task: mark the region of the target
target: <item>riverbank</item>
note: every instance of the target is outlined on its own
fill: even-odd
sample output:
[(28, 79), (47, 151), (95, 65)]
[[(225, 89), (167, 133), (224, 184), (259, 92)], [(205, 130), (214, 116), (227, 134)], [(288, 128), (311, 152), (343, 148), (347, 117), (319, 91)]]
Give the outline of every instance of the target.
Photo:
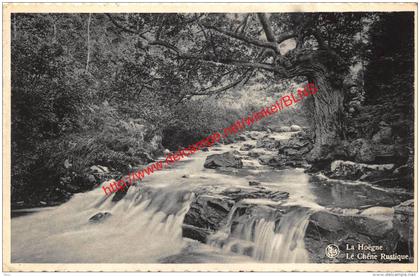
[[(356, 240), (370, 245), (381, 244), (388, 250), (392, 247), (402, 254), (402, 250), (409, 249), (412, 242), (412, 233), (402, 226), (412, 225), (412, 192), (402, 189), (377, 187), (367, 182), (333, 179), (319, 173), (309, 175), (306, 171), (310, 168), (300, 154), (311, 150), (309, 137), (301, 132), (252, 132), (241, 133), (235, 142), (225, 142), (210, 149), (198, 152), (175, 165), (149, 176), (140, 187), (132, 187), (124, 194), (117, 197), (104, 197), (99, 190), (76, 194), (69, 202), (53, 209), (19, 217), (12, 219), (12, 259), (17, 262), (209, 262), (249, 261), (270, 262), (346, 262), (341, 256), (334, 260), (326, 259), (324, 251), (326, 244), (341, 242), (340, 249)], [(29, 240), (36, 241), (31, 248), (24, 247)], [(100, 256), (90, 250), (102, 248)], [(135, 240), (137, 245), (127, 244), (127, 240)], [(49, 217), (49, 222), (40, 219)], [(102, 240), (111, 236), (112, 240)], [(64, 244), (67, 250), (62, 252)]]

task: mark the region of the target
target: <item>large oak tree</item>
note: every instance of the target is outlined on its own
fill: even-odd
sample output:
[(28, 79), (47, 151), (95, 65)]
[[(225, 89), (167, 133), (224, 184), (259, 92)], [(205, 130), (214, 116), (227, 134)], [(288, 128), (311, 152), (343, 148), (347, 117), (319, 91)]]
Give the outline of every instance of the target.
[(342, 125), (343, 119), (344, 79), (349, 69), (357, 60), (363, 41), (363, 34), (368, 23), (374, 20), (372, 15), (361, 13), (286, 13), (266, 14), (257, 14), (107, 14), (117, 31), (121, 31), (138, 38), (138, 46), (149, 58), (154, 57), (165, 61), (151, 71), (150, 77), (155, 81), (156, 88), (163, 85), (176, 95), (179, 100), (187, 99), (195, 95), (211, 95), (220, 93), (245, 83), (252, 78), (264, 74), (267, 81), (278, 82), (299, 78), (315, 83), (319, 90), (316, 96), (306, 104), (309, 108), (315, 134), (315, 147), (312, 152), (313, 160), (322, 157), (329, 147), (338, 143), (343, 136)]

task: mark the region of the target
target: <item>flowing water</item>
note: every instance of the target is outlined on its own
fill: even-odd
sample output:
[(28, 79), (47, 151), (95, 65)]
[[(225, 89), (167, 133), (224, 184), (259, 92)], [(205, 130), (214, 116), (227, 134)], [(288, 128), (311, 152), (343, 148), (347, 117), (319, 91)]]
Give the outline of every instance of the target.
[[(12, 218), (11, 230), (12, 262), (79, 263), (145, 263), (168, 262), (223, 262), (227, 263), (248, 262), (309, 262), (304, 243), (304, 237), (309, 216), (315, 211), (327, 207), (339, 207), (348, 208), (388, 203), (390, 206), (401, 201), (395, 194), (377, 189), (365, 184), (337, 181), (332, 182), (315, 180), (301, 169), (274, 170), (258, 163), (256, 159), (244, 160), (244, 169), (224, 171), (202, 168), (207, 155), (238, 149), (244, 143), (256, 144), (252, 140), (231, 145), (215, 146), (208, 152), (199, 152), (171, 167), (155, 173), (144, 180), (140, 186), (130, 188), (124, 198), (117, 202), (111, 202), (112, 197), (106, 197), (100, 188), (85, 193), (75, 194), (70, 201), (57, 207), (38, 210), (34, 213)], [(249, 181), (260, 181), (266, 189), (274, 191), (284, 191), (290, 194), (288, 201), (280, 205), (285, 211), (279, 222), (266, 216), (245, 217), (239, 214), (235, 205), (228, 215), (226, 225), (210, 237), (206, 245), (182, 237), (182, 223), (194, 197), (194, 190), (201, 186), (211, 187), (215, 185), (230, 188), (249, 188)], [(267, 207), (280, 204), (262, 199), (246, 200), (256, 207)], [(89, 222), (89, 218), (99, 212), (110, 212), (111, 216), (98, 223)], [(277, 139), (287, 139), (291, 133), (271, 134)]]
[(212, 246), (218, 247), (223, 249), (225, 253), (233, 252), (251, 256), (254, 260), (269, 262), (308, 262), (308, 257), (304, 245), (304, 236), (311, 210), (307, 208), (300, 207), (294, 209), (283, 216), (278, 224), (281, 227), (276, 231), (276, 222), (273, 220), (268, 220), (264, 218), (251, 218), (247, 221), (241, 222), (232, 229), (232, 220), (235, 209), (233, 209), (230, 215), (227, 226), (210, 237), (209, 242)]

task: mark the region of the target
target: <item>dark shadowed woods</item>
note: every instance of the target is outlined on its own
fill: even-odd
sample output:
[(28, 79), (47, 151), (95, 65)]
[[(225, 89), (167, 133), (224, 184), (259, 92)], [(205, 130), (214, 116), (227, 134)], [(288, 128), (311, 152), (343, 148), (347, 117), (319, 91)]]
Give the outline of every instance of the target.
[[(108, 178), (118, 178), (137, 167), (152, 161), (166, 149), (173, 150), (197, 141), (227, 126), (276, 99), (293, 84), (297, 87), (312, 81), (319, 89), (316, 96), (253, 127), (257, 130), (274, 131), (293, 124), (303, 126), (313, 145), (303, 158), (312, 165), (308, 170), (313, 172), (328, 170), (331, 162), (338, 159), (368, 164), (394, 163), (397, 170), (387, 176), (372, 180), (385, 187), (398, 178), (401, 187), (412, 189), (413, 163), (414, 115), (414, 15), (410, 13), (305, 13), (256, 14), (13, 14), (11, 35), (12, 61), (12, 204), (16, 208), (64, 203), (73, 193), (89, 190)], [(96, 165), (108, 168), (104, 174)]]

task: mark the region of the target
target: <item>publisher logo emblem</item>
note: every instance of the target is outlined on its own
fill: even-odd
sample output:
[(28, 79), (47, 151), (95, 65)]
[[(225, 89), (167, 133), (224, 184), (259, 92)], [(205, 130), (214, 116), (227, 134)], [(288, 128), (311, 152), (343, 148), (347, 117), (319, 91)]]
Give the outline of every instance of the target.
[(331, 244), (327, 246), (325, 250), (326, 256), (329, 258), (334, 258), (338, 256), (340, 252), (339, 248), (338, 246), (334, 244)]

